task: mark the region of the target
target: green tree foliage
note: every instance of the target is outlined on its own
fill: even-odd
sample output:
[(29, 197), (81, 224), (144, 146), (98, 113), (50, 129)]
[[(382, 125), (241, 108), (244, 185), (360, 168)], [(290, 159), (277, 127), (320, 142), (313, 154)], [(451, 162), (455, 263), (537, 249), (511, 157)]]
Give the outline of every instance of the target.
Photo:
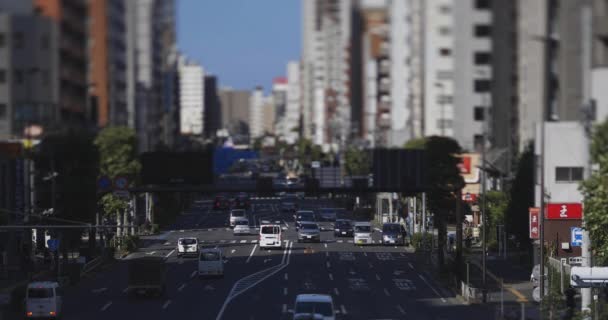
[[(504, 222), (505, 214), (507, 210), (508, 204), (508, 197), (506, 193), (499, 191), (488, 191), (486, 196), (487, 226), (487, 234), (486, 232), (488, 247), (491, 248), (497, 248), (497, 233), (496, 226)], [(479, 203), (483, 200), (483, 195), (480, 196)]]
[(529, 248), (531, 244), (529, 237), (529, 227), (528, 223), (529, 215), (529, 208), (534, 206), (534, 162), (533, 145), (530, 143), (520, 157), (516, 169), (515, 177), (511, 186), (509, 194), (509, 201), (505, 218), (507, 233), (515, 236), (517, 242), (523, 248)]
[[(427, 201), (429, 210), (434, 213), (434, 224), (438, 231), (438, 243), (440, 248), (444, 248), (446, 244), (447, 224), (448, 215), (454, 214), (455, 210), (456, 201), (460, 201), (457, 192), (464, 187), (464, 181), (461, 175), (458, 166), (461, 160), (458, 156), (462, 151), (458, 143), (451, 138), (435, 136), (411, 141), (406, 144), (406, 148), (422, 149), (426, 150), (426, 167), (429, 168), (427, 176), (427, 181), (429, 188)], [(444, 254), (443, 250), (438, 250), (438, 261), (440, 266), (444, 266)]]
[[(55, 190), (53, 190), (51, 181), (40, 180), (37, 184), (39, 200), (38, 207), (43, 208), (51, 208), (53, 203), (52, 196), (55, 195), (54, 217), (89, 223), (94, 221), (96, 206), (96, 179), (98, 175), (98, 153), (93, 144), (93, 135), (87, 132), (75, 131), (68, 131), (49, 135), (42, 140), (36, 159), (37, 171), (47, 175), (53, 171), (57, 173), (55, 180)], [(62, 231), (64, 242), (68, 244), (65, 248), (77, 246), (80, 242), (80, 236), (84, 230), (72, 229)]]
[(596, 126), (591, 145), (591, 156), (593, 162), (599, 164), (599, 170), (595, 172), (586, 180), (582, 183), (580, 188), (584, 196), (585, 218), (585, 224), (586, 228), (589, 232), (592, 242), (592, 248), (595, 261), (601, 265), (606, 265), (608, 261), (608, 227), (608, 186), (608, 121)]
[(364, 150), (360, 150), (353, 147), (349, 147), (345, 152), (344, 156), (345, 166), (346, 170), (348, 174), (353, 176), (362, 175), (366, 175), (370, 173), (370, 169), (371, 165), (368, 153)]
[[(100, 175), (104, 175), (112, 179), (118, 176), (122, 176), (126, 177), (132, 181), (137, 177), (141, 168), (141, 165), (137, 156), (137, 138), (134, 130), (126, 127), (110, 127), (102, 130), (95, 139), (94, 144), (99, 149), (100, 165)], [(127, 202), (111, 194), (107, 194), (102, 197), (100, 202), (106, 214), (115, 214), (127, 208)]]

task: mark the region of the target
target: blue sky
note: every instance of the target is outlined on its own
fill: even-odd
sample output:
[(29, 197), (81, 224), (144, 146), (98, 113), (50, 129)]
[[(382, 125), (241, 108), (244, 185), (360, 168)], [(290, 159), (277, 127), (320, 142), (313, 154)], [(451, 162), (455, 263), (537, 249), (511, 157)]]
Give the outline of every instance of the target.
[(300, 0), (177, 0), (178, 12), (177, 11), (178, 45), (183, 53), (202, 64), (206, 71), (218, 76), (221, 86), (229, 86), (240, 89), (251, 89), (261, 84), (267, 92), (275, 76), (285, 76), (287, 61), (300, 59)]

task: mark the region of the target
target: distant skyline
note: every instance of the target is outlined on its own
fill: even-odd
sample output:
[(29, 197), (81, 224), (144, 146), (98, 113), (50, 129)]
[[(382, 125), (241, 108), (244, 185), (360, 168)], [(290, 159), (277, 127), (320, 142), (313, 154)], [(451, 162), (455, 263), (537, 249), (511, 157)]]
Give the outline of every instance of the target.
[(252, 89), (261, 84), (268, 93), (274, 77), (285, 76), (287, 61), (298, 60), (300, 56), (300, 0), (177, 0), (177, 25), (178, 45), (181, 52), (202, 65), (206, 72), (218, 76), (220, 87), (232, 87), (236, 89)]

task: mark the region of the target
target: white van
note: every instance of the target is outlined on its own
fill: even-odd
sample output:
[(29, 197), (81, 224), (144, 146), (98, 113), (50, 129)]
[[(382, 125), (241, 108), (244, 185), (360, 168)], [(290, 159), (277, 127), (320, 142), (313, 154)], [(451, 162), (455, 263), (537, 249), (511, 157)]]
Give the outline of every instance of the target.
[(235, 222), (239, 219), (246, 218), (246, 211), (242, 209), (233, 209), (232, 211), (231, 209), (229, 221), (230, 227), (235, 227)]
[(198, 268), (198, 273), (199, 277), (204, 276), (224, 276), (224, 264), (222, 250), (214, 248), (200, 250)]
[(355, 222), (354, 227), (354, 245), (372, 244), (372, 235), (373, 231), (372, 226), (370, 222)]
[(63, 293), (57, 282), (32, 282), (27, 287), (25, 303), (26, 318), (60, 318), (62, 314), (62, 305)]
[(178, 239), (177, 248), (177, 256), (180, 257), (188, 255), (195, 256), (195, 257), (198, 255), (199, 251), (198, 246), (199, 248), (198, 240), (197, 238), (189, 237), (185, 238), (180, 238)]
[(332, 297), (330, 295), (320, 294), (299, 294), (296, 298), (294, 308), (294, 310), (289, 310), (294, 313), (293, 320), (306, 319), (335, 320), (335, 311)]
[(259, 239), (260, 248), (282, 248), (282, 233), (281, 226), (277, 224), (265, 224), (260, 226), (260, 230)]

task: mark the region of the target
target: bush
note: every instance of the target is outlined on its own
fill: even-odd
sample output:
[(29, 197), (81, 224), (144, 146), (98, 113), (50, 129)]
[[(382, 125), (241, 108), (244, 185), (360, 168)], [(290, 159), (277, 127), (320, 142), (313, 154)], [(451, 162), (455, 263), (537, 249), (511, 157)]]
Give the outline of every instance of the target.
[(411, 243), (414, 248), (417, 249), (426, 248), (424, 247), (430, 248), (432, 244), (432, 234), (430, 233), (413, 233), (411, 237)]

